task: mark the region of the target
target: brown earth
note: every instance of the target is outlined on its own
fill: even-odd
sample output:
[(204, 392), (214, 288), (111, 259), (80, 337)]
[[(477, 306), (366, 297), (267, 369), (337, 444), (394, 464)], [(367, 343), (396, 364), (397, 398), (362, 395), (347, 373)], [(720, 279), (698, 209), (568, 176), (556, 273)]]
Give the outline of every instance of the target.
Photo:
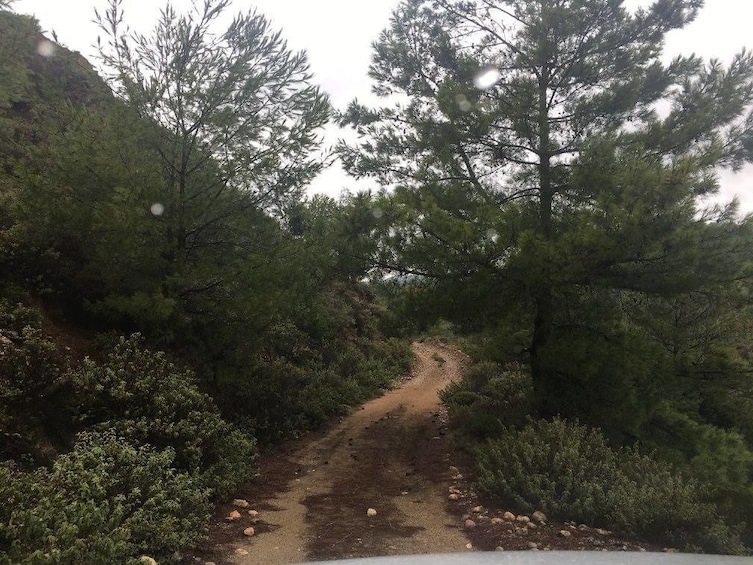
[[(634, 542), (605, 531), (571, 523), (556, 523), (527, 527), (524, 523), (499, 520), (507, 508), (479, 508), (480, 502), (472, 490), (466, 457), (453, 449), (437, 392), (459, 377), (464, 355), (446, 344), (425, 342), (413, 344), (417, 362), (412, 376), (399, 387), (366, 404), (325, 432), (290, 445), (287, 451), (261, 458), (259, 478), (236, 496), (246, 499), (259, 517), (250, 517), (246, 509), (238, 508), (243, 518), (229, 523), (225, 518), (234, 508), (229, 504), (219, 506), (211, 528), (209, 544), (185, 557), (186, 562), (203, 562), (270, 565), (353, 557), (477, 550), (578, 549), (657, 550), (650, 545)], [(255, 536), (244, 536), (243, 530), (253, 525)], [(457, 500), (448, 500), (448, 493), (457, 492)], [(376, 516), (366, 516), (370, 507), (377, 511)], [(465, 527), (470, 518), (476, 526)]]

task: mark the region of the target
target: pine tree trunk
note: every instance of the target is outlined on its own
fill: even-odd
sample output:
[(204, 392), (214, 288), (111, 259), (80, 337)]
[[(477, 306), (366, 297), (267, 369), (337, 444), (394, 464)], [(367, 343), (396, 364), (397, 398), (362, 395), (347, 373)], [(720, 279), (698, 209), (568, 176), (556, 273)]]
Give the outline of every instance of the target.
[[(535, 311), (533, 334), (530, 350), (530, 365), (538, 409), (545, 416), (556, 412), (556, 399), (552, 393), (552, 367), (546, 351), (551, 338), (553, 321), (553, 293), (551, 282), (547, 276), (536, 281), (534, 289)], [(549, 245), (553, 237), (553, 223), (552, 218), (553, 194), (550, 147), (550, 134), (548, 110), (548, 67), (544, 61), (539, 79), (538, 106), (539, 146), (539, 228), (545, 245)]]

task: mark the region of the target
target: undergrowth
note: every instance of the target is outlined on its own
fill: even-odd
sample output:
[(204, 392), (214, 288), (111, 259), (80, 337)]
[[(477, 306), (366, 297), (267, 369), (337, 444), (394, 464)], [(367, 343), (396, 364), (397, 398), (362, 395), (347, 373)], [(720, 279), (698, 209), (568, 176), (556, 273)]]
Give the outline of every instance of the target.
[[(490, 499), (513, 504), (528, 512), (539, 509), (554, 517), (610, 528), (687, 550), (740, 555), (747, 551), (741, 539), (743, 526), (727, 506), (721, 505), (720, 485), (715, 485), (712, 476), (725, 477), (734, 471), (736, 478), (741, 472), (741, 456), (701, 466), (699, 462), (668, 461), (634, 447), (612, 447), (599, 429), (559, 418), (551, 420), (534, 418), (533, 386), (527, 371), (518, 365), (504, 366), (489, 362), (479, 362), (468, 367), (463, 378), (447, 387), (440, 395), (448, 409), (451, 423), (461, 446), (472, 453), (477, 464), (478, 490)], [(708, 474), (712, 466), (717, 472)]]
[(477, 449), (478, 485), (481, 492), (492, 498), (510, 500), (526, 511), (540, 509), (553, 516), (610, 528), (656, 540), (665, 539), (686, 550), (699, 550), (715, 553), (736, 554), (744, 552), (738, 529), (727, 525), (713, 504), (706, 502), (703, 487), (698, 481), (684, 477), (673, 470), (670, 465), (639, 453), (633, 448), (610, 448), (602, 434), (594, 428), (560, 419), (548, 420), (531, 420), (521, 430), (505, 429), (496, 437)]

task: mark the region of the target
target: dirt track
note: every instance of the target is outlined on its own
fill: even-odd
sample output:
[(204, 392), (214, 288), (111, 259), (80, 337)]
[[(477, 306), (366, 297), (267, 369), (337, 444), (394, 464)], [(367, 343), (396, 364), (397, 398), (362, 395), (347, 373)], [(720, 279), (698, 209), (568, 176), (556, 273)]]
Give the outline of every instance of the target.
[[(443, 426), (437, 392), (458, 376), (463, 354), (439, 344), (417, 343), (413, 345), (417, 360), (413, 376), (401, 386), (370, 402), (344, 419), (320, 438), (305, 443), (287, 455), (279, 455), (263, 462), (260, 479), (245, 496), (260, 513), (255, 536), (250, 538), (241, 535), (246, 522), (215, 525), (225, 529), (227, 543), (213, 549), (211, 559), (229, 563), (269, 565), (326, 559), (397, 554), (464, 551), (468, 542), (457, 519), (446, 513), (445, 506), (450, 481), (448, 440)], [(367, 517), (369, 507), (377, 510), (377, 516)]]
[[(208, 545), (184, 557), (182, 563), (211, 562), (218, 564), (271, 565), (354, 557), (477, 550), (577, 550), (662, 551), (662, 547), (586, 525), (552, 520), (538, 526), (505, 516), (516, 508), (496, 505), (486, 509), (471, 488), (469, 477), (449, 468), (454, 462), (467, 473), (471, 466), (459, 452), (450, 449), (437, 392), (459, 376), (463, 355), (455, 349), (437, 343), (414, 343), (417, 363), (412, 377), (397, 388), (363, 406), (329, 430), (291, 445), (287, 452), (264, 457), (260, 463), (260, 477), (237, 495), (247, 500), (260, 515), (255, 520), (243, 509), (241, 521), (229, 522), (223, 519), (234, 509), (230, 504), (218, 506)], [(448, 502), (449, 488), (460, 495), (456, 501)], [(253, 525), (255, 536), (243, 536), (244, 529)], [(468, 529), (462, 526), (472, 517), (477, 525)], [(377, 516), (367, 517), (369, 507), (377, 510)]]

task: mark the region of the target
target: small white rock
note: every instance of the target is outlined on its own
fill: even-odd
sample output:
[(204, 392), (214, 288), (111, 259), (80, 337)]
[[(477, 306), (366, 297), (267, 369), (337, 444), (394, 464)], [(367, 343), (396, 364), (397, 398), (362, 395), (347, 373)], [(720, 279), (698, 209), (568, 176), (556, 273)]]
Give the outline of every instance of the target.
[(367, 516), (372, 517), (377, 515), (377, 513), (376, 509), (372, 508), (368, 508), (367, 512)]
[(255, 535), (255, 529), (252, 527), (247, 527), (243, 532), (244, 535), (250, 537)]
[(139, 562), (144, 564), (145, 565), (158, 565), (157, 561), (151, 557), (149, 556), (144, 555), (140, 557)]
[(239, 548), (235, 550), (236, 555), (245, 556), (249, 555), (249, 552), (246, 550), (242, 548)]
[(474, 528), (476, 527), (476, 523), (472, 520), (470, 519), (466, 519), (464, 523), (465, 528), (469, 529)]
[(259, 516), (259, 512), (255, 510), (248, 510), (247, 514), (248, 514), (249, 517), (255, 518)]
[(235, 499), (232, 501), (232, 505), (239, 508), (247, 508), (251, 505), (244, 499)]
[(559, 531), (558, 534), (561, 537), (569, 537), (573, 534), (568, 530), (565, 530), (563, 529)]

